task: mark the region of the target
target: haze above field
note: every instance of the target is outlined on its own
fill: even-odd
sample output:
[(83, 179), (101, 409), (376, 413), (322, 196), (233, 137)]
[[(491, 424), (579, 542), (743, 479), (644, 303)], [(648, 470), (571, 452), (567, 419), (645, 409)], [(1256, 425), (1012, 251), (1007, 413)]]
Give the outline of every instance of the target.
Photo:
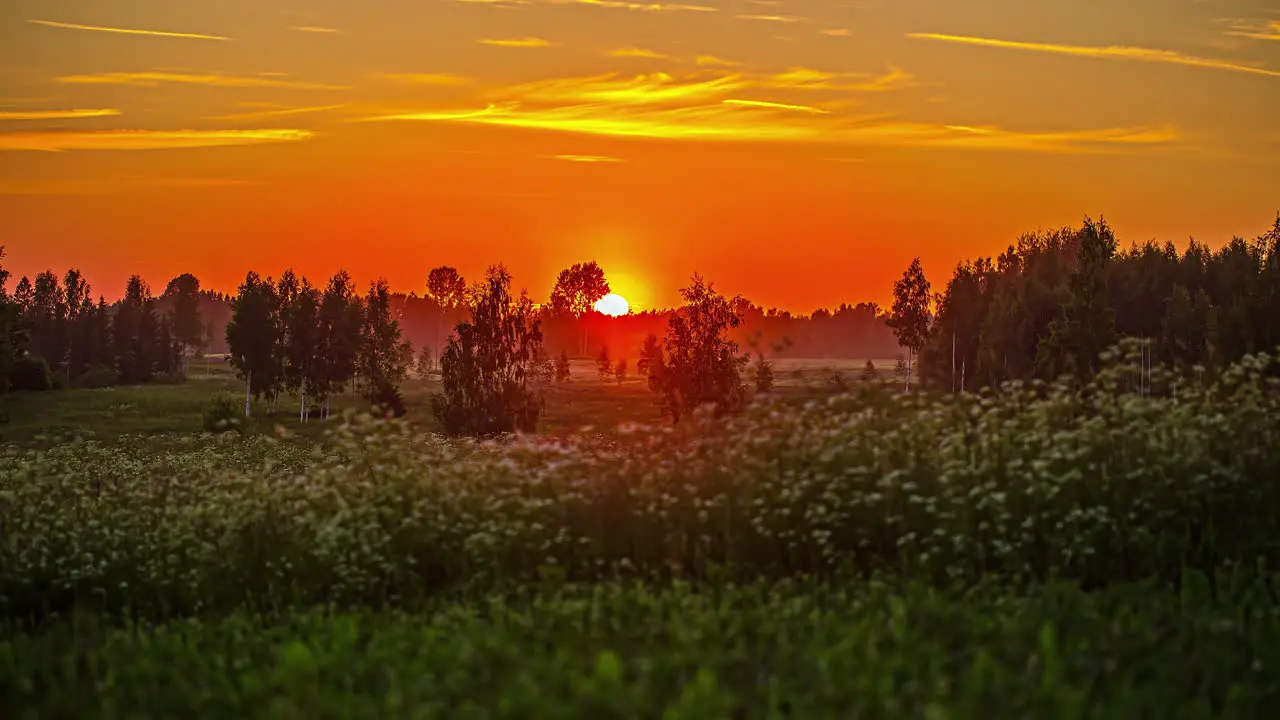
[(931, 275), (944, 276), (960, 257), (997, 253), (1025, 230), (1078, 223), (1083, 213), (1105, 214), (1123, 241), (1196, 237), (1215, 246), (1271, 224), (1280, 173), (1280, 13), (1266, 0), (1027, 2), (696, 0), (675, 4), (602, 0), (496, 0), (349, 3), (228, 0), (216, 4), (7, 0), (0, 9), (0, 234), (15, 276), (76, 265), (111, 299), (134, 272), (158, 285), (180, 272), (196, 272), (206, 287), (232, 291), (248, 268), (275, 275), (288, 266), (319, 280), (343, 265), (361, 282), (383, 275), (397, 291), (421, 290), (428, 268), (450, 263), (472, 278), (499, 260), (541, 301), (563, 266), (593, 257), (605, 268), (613, 288), (638, 308), (670, 306), (694, 269), (761, 304), (800, 311), (862, 300), (888, 301), (892, 282), (917, 254)]

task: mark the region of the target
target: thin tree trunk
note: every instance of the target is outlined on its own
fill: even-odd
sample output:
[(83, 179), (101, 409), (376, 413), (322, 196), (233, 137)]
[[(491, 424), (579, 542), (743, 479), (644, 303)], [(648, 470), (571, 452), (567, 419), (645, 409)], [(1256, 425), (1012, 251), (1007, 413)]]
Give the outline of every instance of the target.
[(300, 422), (305, 422), (307, 418), (307, 408), (306, 397), (305, 382), (300, 387), (301, 399)]
[(245, 412), (245, 418), (251, 418), (251, 398), (252, 376), (252, 371), (250, 370), (247, 376), (246, 381)]
[(912, 357), (913, 353), (911, 348), (908, 348), (907, 359), (906, 389), (906, 392), (910, 393), (910, 385), (912, 366)]

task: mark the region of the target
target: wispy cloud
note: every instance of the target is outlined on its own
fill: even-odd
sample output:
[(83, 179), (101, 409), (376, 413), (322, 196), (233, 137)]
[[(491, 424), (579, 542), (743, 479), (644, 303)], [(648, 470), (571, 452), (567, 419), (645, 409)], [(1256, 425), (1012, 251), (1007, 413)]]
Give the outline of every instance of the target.
[(152, 87), (164, 84), (185, 84), (221, 87), (239, 87), (280, 88), (314, 90), (347, 90), (349, 86), (342, 86), (254, 77), (234, 76), (215, 74), (192, 74), (165, 72), (120, 72), (64, 76), (57, 78), (58, 82), (68, 84), (102, 84)]
[(829, 114), (831, 111), (804, 105), (789, 104), (766, 101), (735, 99), (726, 99), (721, 101), (723, 104), (740, 106), (795, 111), (816, 114)]
[(1272, 70), (1253, 65), (1227, 60), (1191, 56), (1174, 51), (1124, 46), (1085, 46), (1000, 40), (977, 37), (927, 33), (909, 33), (906, 37), (1004, 49), (1008, 49), (1086, 57), (1137, 61), (1180, 65), (1280, 77), (1280, 71)]
[(643, 48), (630, 47), (617, 49), (609, 52), (608, 55), (612, 57), (640, 58), (651, 59), (664, 59), (668, 57), (667, 55)]
[(71, 109), (67, 110), (44, 110), (22, 111), (0, 111), (0, 120), (40, 120), (77, 119), (119, 116), (121, 111), (115, 109)]
[(347, 104), (337, 104), (333, 105), (273, 109), (206, 117), (205, 120), (217, 120), (230, 121), (251, 120), (328, 112), (346, 107)]
[(457, 2), (471, 4), (482, 4), (500, 6), (504, 6), (525, 5), (529, 4), (529, 0), (454, 0)]
[(1280, 41), (1280, 21), (1274, 20), (1267, 21), (1231, 19), (1226, 34), (1234, 36), (1260, 40)]
[(709, 66), (732, 67), (740, 66), (741, 62), (732, 61), (709, 55), (698, 55), (695, 60), (695, 63), (700, 66)]
[(607, 156), (587, 155), (556, 155), (547, 157), (551, 159), (579, 163), (620, 163), (625, 162), (621, 159)]
[(16, 132), (0, 133), (0, 150), (68, 151), (73, 150), (132, 150), (177, 149), (232, 146), (301, 141), (313, 138), (314, 132), (296, 129), (261, 129), (257, 130), (184, 130), (168, 131), (146, 130), (111, 130), (76, 132)]
[(395, 73), (384, 75), (386, 79), (409, 84), (447, 86), (457, 86), (466, 85), (472, 81), (468, 78), (458, 75), (443, 73)]
[(838, 74), (802, 67), (795, 67), (783, 72), (768, 76), (759, 81), (760, 85), (771, 88), (822, 91), (879, 92), (902, 89), (914, 85), (914, 76), (905, 70), (893, 68), (883, 75), (875, 76), (854, 73)]
[(1171, 147), (1180, 137), (1172, 127), (1126, 128), (1074, 131), (1023, 132), (994, 127), (976, 127), (888, 121), (883, 115), (836, 119), (764, 107), (738, 108), (725, 104), (675, 108), (653, 107), (614, 107), (591, 105), (548, 108), (526, 108), (514, 103), (491, 106), (477, 111), (412, 113), (372, 118), (383, 121), (427, 121), (484, 125), (609, 136), (679, 140), (746, 142), (795, 142), (1067, 153), (1102, 153)]
[(31, 23), (54, 28), (121, 34), (204, 40), (221, 41), (231, 41), (230, 37), (203, 34), (152, 30), (123, 28), (87, 25), (41, 20), (28, 20)]
[(526, 37), (522, 38), (502, 39), (481, 39), (477, 41), (481, 44), (493, 46), (520, 48), (534, 48), (547, 47), (552, 44), (545, 39), (534, 37)]
[(850, 31), (848, 29), (840, 28), (831, 28), (827, 29), (820, 30), (822, 34), (834, 37), (846, 37), (850, 35)]
[(744, 14), (736, 16), (740, 19), (767, 22), (786, 23), (796, 23), (801, 21), (801, 18), (790, 16), (769, 15), (755, 14)]
[(634, 105), (697, 101), (721, 98), (725, 93), (746, 87), (746, 83), (742, 75), (730, 75), (704, 80), (678, 80), (665, 73), (653, 73), (626, 78), (613, 74), (576, 78), (569, 78), (538, 81), (500, 89), (491, 93), (492, 98), (541, 103), (605, 103), (619, 105)]
[(342, 31), (338, 29), (319, 26), (294, 26), (289, 29), (299, 32), (317, 34), (340, 34)]
[(650, 3), (632, 2), (624, 0), (547, 0), (552, 4), (568, 4), (585, 5), (606, 8), (623, 9), (635, 11), (652, 12), (719, 12), (718, 8), (711, 6), (695, 4), (661, 3)]

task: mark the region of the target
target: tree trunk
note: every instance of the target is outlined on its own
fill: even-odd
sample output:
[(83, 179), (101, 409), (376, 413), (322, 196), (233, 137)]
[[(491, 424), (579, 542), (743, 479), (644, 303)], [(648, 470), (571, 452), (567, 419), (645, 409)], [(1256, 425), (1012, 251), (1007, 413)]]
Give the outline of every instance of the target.
[(908, 348), (907, 359), (907, 363), (906, 384), (905, 391), (909, 393), (912, 368), (912, 359), (913, 353), (911, 348)]
[(300, 422), (305, 422), (307, 418), (307, 409), (305, 383), (300, 386), (301, 395), (301, 399)]
[(249, 371), (246, 380), (245, 414), (246, 419), (251, 417), (251, 398), (252, 376), (252, 371)]

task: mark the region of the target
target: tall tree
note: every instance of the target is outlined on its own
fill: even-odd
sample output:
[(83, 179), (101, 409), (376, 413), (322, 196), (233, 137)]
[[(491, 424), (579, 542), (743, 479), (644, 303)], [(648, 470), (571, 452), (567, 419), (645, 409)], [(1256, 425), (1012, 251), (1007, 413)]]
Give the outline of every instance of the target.
[[(0, 391), (8, 391), (10, 374), (13, 364), (26, 349), (27, 337), (22, 316), (22, 309), (17, 301), (9, 295), (6, 286), (11, 274), (0, 264)], [(0, 262), (5, 258), (5, 247), (0, 245)]]
[(199, 351), (204, 347), (205, 339), (204, 326), (199, 312), (200, 302), (200, 284), (198, 279), (190, 273), (184, 273), (170, 280), (162, 296), (171, 300), (173, 304), (170, 317), (174, 339), (181, 345), (184, 356), (192, 352)]
[(430, 270), (427, 281), (427, 297), (436, 303), (441, 312), (437, 320), (433, 347), (439, 352), (441, 329), (446, 321), (466, 302), (467, 284), (464, 278), (455, 267), (441, 266)]
[(27, 311), (27, 320), (30, 331), (31, 350), (36, 355), (46, 360), (53, 371), (57, 372), (61, 370), (66, 359), (67, 339), (67, 308), (63, 288), (57, 276), (51, 271), (46, 270), (37, 275), (34, 282), (31, 301)]
[(904, 272), (903, 277), (894, 284), (894, 303), (888, 323), (895, 333), (900, 345), (907, 350), (906, 391), (910, 391), (910, 380), (913, 354), (917, 353), (925, 344), (929, 338), (931, 291), (930, 284), (923, 271), (919, 258), (915, 258)]
[(69, 269), (65, 274), (63, 280), (63, 294), (66, 307), (66, 321), (67, 327), (65, 372), (68, 386), (86, 370), (89, 362), (88, 336), (89, 332), (88, 324), (94, 309), (89, 285), (78, 269)]
[(315, 400), (318, 389), (324, 385), (316, 368), (320, 346), (320, 316), (321, 294), (305, 277), (299, 280), (292, 270), (287, 270), (276, 285), (280, 306), (281, 353), (285, 387), (300, 396), (300, 420), (304, 421), (309, 417), (308, 400)]
[(541, 400), (529, 385), (534, 381), (535, 365), (541, 353), (542, 338), (539, 324), (527, 295), (513, 297), (510, 290), (511, 276), (502, 265), (488, 269), (482, 293), (477, 296), (472, 321), (459, 323), (440, 359), (443, 392), (432, 397), (433, 411), (448, 435), (488, 436), (518, 431), (533, 432), (541, 411)]
[(270, 279), (264, 279), (250, 270), (241, 286), (232, 305), (233, 314), (226, 331), (231, 361), (239, 376), (246, 382), (245, 417), (251, 417), (251, 403), (254, 398), (269, 396), (277, 384), (279, 332), (277, 291)]
[[(559, 273), (550, 298), (551, 309), (554, 314), (576, 318), (580, 323), (592, 311), (596, 302), (609, 293), (611, 289), (602, 269), (594, 260), (586, 263), (577, 263)], [(581, 354), (587, 354), (587, 328), (584, 321), (582, 328)]]
[(680, 291), (686, 305), (670, 316), (662, 354), (644, 358), (650, 386), (660, 395), (663, 410), (676, 424), (686, 414), (704, 405), (711, 405), (717, 414), (732, 412), (742, 407), (747, 397), (747, 387), (742, 378), (742, 371), (749, 358), (739, 355), (738, 345), (727, 337), (728, 332), (741, 324), (741, 319), (735, 311), (740, 298), (726, 298), (715, 291), (712, 285), (695, 273), (690, 285)]
[(1108, 275), (1117, 245), (1113, 232), (1103, 219), (1096, 223), (1087, 217), (1081, 233), (1076, 265), (1068, 284), (1071, 295), (1063, 307), (1061, 316), (1051, 324), (1048, 338), (1039, 348), (1037, 362), (1052, 368), (1055, 373), (1068, 372), (1086, 379), (1094, 377), (1100, 366), (1102, 353), (1117, 341), (1115, 313), (1108, 296)]
[(353, 381), (358, 370), (363, 322), (363, 306), (355, 291), (350, 275), (344, 270), (340, 270), (330, 280), (322, 296), (320, 311), (320, 350), (319, 357), (323, 374), (323, 396), (317, 394), (317, 400), (324, 400), (326, 416), (331, 395)]
[(132, 384), (148, 382), (155, 372), (159, 357), (159, 349), (157, 345), (159, 330), (154, 308), (154, 302), (149, 285), (138, 275), (129, 277), (124, 298), (118, 305), (112, 318), (112, 345), (115, 349), (117, 366), (121, 382)]
[(412, 346), (403, 339), (398, 321), (391, 315), (389, 286), (384, 279), (370, 284), (365, 303), (365, 310), (360, 349), (360, 371), (367, 384), (368, 395), (371, 399), (379, 392), (386, 393), (400, 385), (406, 376), (412, 359)]

